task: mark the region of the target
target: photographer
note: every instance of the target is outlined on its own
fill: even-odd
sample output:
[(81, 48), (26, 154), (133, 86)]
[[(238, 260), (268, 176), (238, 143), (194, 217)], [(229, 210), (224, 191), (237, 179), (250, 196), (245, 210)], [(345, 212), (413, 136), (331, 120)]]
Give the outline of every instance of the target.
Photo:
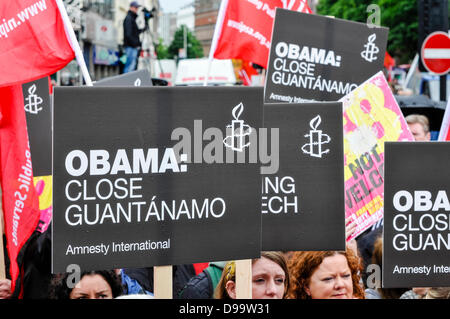
[(126, 62), (124, 68), (123, 73), (127, 73), (135, 70), (137, 66), (137, 62), (139, 51), (140, 51), (141, 43), (139, 36), (141, 32), (145, 31), (147, 27), (147, 22), (146, 24), (146, 28), (142, 29), (139, 29), (136, 22), (137, 14), (138, 9), (141, 5), (135, 1), (130, 2), (130, 7), (126, 17), (123, 22), (124, 36), (124, 49), (126, 56)]

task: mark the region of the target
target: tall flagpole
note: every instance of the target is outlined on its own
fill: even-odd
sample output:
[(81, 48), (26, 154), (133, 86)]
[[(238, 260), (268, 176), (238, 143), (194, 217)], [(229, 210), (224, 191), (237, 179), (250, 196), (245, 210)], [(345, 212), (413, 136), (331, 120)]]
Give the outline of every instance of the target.
[(228, 6), (228, 0), (222, 0), (221, 3), (219, 10), (213, 37), (210, 50), (209, 53), (208, 65), (207, 70), (207, 74), (206, 74), (203, 86), (207, 86), (207, 84), (213, 59), (214, 53), (216, 49), (218, 40), (222, 31), (222, 27), (225, 14), (227, 6)]
[(64, 23), (66, 34), (67, 37), (71, 46), (74, 51), (78, 65), (79, 65), (83, 76), (87, 86), (93, 86), (93, 84), (88, 71), (81, 49), (73, 29), (72, 25), (65, 8), (62, 0), (55, 0), (61, 14), (62, 19)]

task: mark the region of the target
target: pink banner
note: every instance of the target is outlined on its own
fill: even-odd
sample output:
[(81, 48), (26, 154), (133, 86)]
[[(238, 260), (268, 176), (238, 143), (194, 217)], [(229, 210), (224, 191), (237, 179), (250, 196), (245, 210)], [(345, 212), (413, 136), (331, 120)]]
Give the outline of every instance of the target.
[(345, 97), (341, 99), (343, 103), (344, 131), (344, 168), (346, 217), (356, 223), (356, 231), (346, 240), (351, 240), (362, 233), (383, 217), (384, 177), (384, 141), (414, 141), (413, 137), (409, 130), (403, 115), (382, 72), (379, 72)]

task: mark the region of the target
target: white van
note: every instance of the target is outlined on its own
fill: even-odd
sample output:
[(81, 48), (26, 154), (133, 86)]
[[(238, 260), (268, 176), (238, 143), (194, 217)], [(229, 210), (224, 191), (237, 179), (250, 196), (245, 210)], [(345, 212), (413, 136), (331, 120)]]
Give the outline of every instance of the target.
[[(177, 73), (175, 83), (176, 86), (199, 85), (203, 85), (208, 70), (209, 58), (199, 58), (197, 59), (183, 59), (178, 62)], [(236, 77), (231, 59), (223, 60), (213, 59), (211, 65), (207, 85), (236, 85)]]
[(152, 78), (156, 78), (161, 79), (168, 81), (168, 86), (173, 86), (176, 78), (176, 73), (177, 69), (175, 60), (171, 59), (163, 59), (159, 60), (152, 60), (152, 69), (151, 67), (152, 73)]

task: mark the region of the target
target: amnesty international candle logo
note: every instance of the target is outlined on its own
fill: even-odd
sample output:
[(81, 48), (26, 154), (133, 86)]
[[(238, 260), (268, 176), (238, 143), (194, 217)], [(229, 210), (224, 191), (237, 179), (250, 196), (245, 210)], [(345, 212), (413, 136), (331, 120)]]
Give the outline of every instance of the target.
[(38, 112), (42, 110), (42, 109), (43, 108), (38, 106), (43, 103), (43, 99), (39, 96), (35, 94), (36, 90), (36, 86), (34, 83), (28, 90), (28, 97), (26, 98), (25, 99), (27, 103), (25, 106), (25, 111), (32, 114), (38, 114)]
[(136, 87), (140, 87), (142, 83), (141, 79), (139, 78), (138, 77), (134, 83), (135, 88)]
[(377, 60), (377, 53), (379, 53), (379, 49), (375, 44), (374, 42), (376, 38), (376, 34), (374, 33), (368, 37), (368, 43), (364, 45), (365, 51), (361, 51), (361, 55), (366, 61), (371, 62)]
[(307, 138), (309, 137), (309, 143), (303, 145), (301, 149), (302, 149), (303, 153), (308, 154), (313, 157), (322, 158), (322, 155), (329, 153), (329, 149), (322, 150), (322, 145), (330, 142), (331, 140), (330, 136), (321, 132), (323, 131), (317, 129), (321, 122), (321, 118), (319, 114), (310, 121), (310, 125), (311, 129), (309, 133), (304, 136)]
[(252, 132), (252, 128), (248, 125), (243, 123), (245, 121), (238, 119), (242, 113), (244, 109), (242, 102), (233, 108), (232, 113), (234, 119), (232, 120), (231, 125), (227, 125), (226, 128), (231, 128), (231, 135), (225, 137), (223, 142), (227, 148), (231, 148), (233, 151), (237, 151), (242, 152), (245, 148), (250, 146), (250, 142), (245, 143), (245, 137), (250, 135)]

